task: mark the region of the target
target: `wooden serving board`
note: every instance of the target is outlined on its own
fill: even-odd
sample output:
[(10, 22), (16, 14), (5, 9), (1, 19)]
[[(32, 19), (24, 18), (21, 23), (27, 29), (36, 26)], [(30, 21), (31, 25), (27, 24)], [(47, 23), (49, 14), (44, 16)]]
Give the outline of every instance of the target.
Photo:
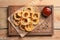
[[(53, 11), (52, 9), (52, 14), (47, 18), (43, 18), (43, 17), (41, 18), (45, 21), (42, 23), (40, 24), (42, 25), (40, 25), (32, 31), (27, 34), (27, 36), (30, 35), (52, 35), (53, 33)], [(8, 27), (8, 36), (19, 36), (19, 35), (15, 29), (13, 27), (9, 21), (7, 21)], [(8, 17), (14, 12), (20, 8), (25, 6), (9, 6), (8, 9), (7, 13), (8, 11), (7, 16)], [(36, 6), (40, 8), (40, 13), (43, 8), (44, 7), (45, 7), (45, 5), (43, 6)], [(53, 10), (53, 7), (52, 6), (48, 6), (51, 7)], [(44, 27), (44, 25), (45, 25), (45, 26)]]

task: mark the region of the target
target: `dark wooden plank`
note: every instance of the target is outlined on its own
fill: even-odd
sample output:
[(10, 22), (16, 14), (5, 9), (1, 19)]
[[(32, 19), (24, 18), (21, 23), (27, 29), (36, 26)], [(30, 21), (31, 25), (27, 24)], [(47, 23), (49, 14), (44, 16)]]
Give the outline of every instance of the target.
[[(48, 24), (48, 26), (46, 30), (44, 26), (44, 30), (42, 26), (44, 25), (42, 23), (42, 25), (38, 27), (34, 30), (31, 32), (27, 34), (30, 35), (52, 35), (53, 33), (53, 12), (46, 20), (46, 21)], [(15, 36), (19, 35), (18, 34), (11, 24), (8, 22), (8, 35), (11, 36), (17, 35)], [(8, 9), (8, 17), (14, 12), (18, 9), (24, 6), (9, 6)], [(39, 6), (37, 7), (42, 8), (44, 6)], [(51, 5), (50, 7), (52, 8)], [(38, 30), (39, 28), (39, 32)], [(41, 11), (41, 10), (40, 9), (40, 11)]]

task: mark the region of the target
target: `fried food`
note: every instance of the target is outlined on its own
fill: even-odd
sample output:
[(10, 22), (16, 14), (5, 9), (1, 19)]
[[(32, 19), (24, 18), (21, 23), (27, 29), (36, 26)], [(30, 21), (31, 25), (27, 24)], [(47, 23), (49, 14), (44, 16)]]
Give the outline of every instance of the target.
[(39, 19), (32, 19), (32, 23), (35, 25), (39, 23)]
[(28, 24), (30, 25), (26, 25), (25, 28), (26, 31), (32, 31), (34, 27), (33, 24)]
[(30, 17), (30, 13), (28, 11), (24, 11), (22, 15), (23, 18), (27, 18)]
[(26, 18), (22, 18), (21, 23), (23, 25), (28, 25), (30, 21), (30, 19), (28, 18), (24, 19)]
[(19, 28), (20, 29), (23, 31), (25, 31), (25, 25), (20, 25)]
[(14, 19), (16, 20), (20, 20), (21, 18), (20, 14), (19, 16), (20, 13), (15, 13), (13, 16)]
[(40, 17), (40, 13), (36, 12), (32, 14), (32, 18), (35, 19), (39, 19)]
[(23, 11), (19, 10), (19, 12), (14, 13), (13, 16), (13, 21), (14, 25), (18, 26), (20, 30), (27, 31), (28, 31), (28, 32), (33, 30), (35, 24), (36, 26), (39, 22), (40, 18), (40, 13), (39, 12), (35, 12), (33, 8), (31, 7), (25, 7), (27, 8), (23, 9)]

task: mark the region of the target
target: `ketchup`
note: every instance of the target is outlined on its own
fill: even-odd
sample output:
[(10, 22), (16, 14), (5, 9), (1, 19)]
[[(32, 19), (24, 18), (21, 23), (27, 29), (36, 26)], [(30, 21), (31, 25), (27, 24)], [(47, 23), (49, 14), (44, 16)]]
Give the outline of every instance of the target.
[(52, 12), (52, 8), (51, 8), (48, 6), (47, 6), (43, 8), (42, 13), (43, 16), (48, 17)]

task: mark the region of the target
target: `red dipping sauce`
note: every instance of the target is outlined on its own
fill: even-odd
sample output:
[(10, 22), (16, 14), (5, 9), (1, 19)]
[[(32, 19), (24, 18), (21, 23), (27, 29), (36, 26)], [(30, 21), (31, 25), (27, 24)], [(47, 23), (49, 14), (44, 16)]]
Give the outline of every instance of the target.
[(44, 7), (42, 11), (42, 12), (44, 16), (48, 16), (52, 13), (52, 9), (51, 8), (47, 6), (48, 7)]

